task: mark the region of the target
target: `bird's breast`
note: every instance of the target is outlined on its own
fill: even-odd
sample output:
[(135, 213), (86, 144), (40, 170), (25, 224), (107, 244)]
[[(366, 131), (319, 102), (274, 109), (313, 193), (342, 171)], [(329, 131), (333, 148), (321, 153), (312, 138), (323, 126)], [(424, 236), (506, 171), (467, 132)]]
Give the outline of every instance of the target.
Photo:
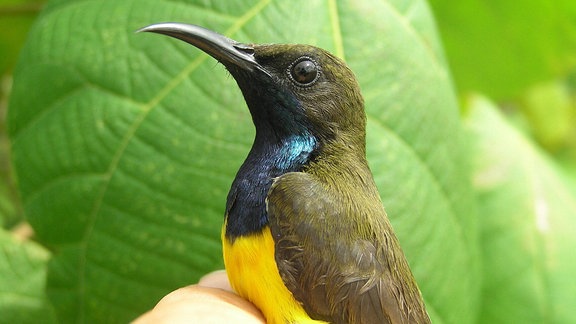
[(224, 225), (222, 236), (224, 260), (228, 276), (232, 287), (238, 294), (254, 303), (262, 312), (266, 318), (268, 323), (276, 323), (280, 324), (291, 323), (324, 323), (324, 322), (312, 320), (306, 313), (299, 302), (295, 300), (292, 294), (286, 287), (280, 276), (275, 260), (274, 249), (274, 242), (269, 227), (265, 227), (260, 231), (236, 238), (232, 244), (226, 237)]

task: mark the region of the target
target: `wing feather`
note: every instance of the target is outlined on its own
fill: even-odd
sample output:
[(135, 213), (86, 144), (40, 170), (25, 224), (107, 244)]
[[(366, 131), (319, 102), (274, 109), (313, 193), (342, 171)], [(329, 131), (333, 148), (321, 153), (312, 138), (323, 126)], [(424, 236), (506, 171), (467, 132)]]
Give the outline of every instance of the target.
[(367, 206), (362, 197), (347, 196), (336, 192), (307, 173), (292, 172), (275, 179), (267, 198), (267, 209), (271, 231), (275, 241), (275, 255), (280, 274), (285, 284), (312, 318), (335, 323), (430, 323), (420, 295), (402, 252), (393, 254), (398, 243), (392, 231), (380, 202), (377, 207)]

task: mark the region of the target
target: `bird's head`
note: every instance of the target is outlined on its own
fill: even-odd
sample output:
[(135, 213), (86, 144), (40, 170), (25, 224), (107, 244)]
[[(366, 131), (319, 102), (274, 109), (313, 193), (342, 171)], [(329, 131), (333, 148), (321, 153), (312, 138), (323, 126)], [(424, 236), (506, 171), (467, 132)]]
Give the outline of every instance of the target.
[(312, 134), (320, 147), (340, 143), (341, 149), (347, 148), (364, 153), (366, 120), (363, 101), (359, 87), (354, 75), (344, 62), (323, 49), (308, 45), (252, 44), (242, 44), (217, 33), (199, 26), (176, 23), (163, 23), (145, 27), (139, 31), (158, 33), (174, 37), (196, 46), (222, 63), (233, 76), (241, 89), (251, 113), (256, 129), (257, 136), (272, 137), (267, 140), (282, 140), (287, 137)]

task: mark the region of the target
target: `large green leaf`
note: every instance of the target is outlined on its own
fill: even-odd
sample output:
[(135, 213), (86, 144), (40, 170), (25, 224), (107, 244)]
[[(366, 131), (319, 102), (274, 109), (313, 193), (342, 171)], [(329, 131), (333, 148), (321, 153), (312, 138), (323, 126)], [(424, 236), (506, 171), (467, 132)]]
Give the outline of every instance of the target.
[(479, 270), (474, 204), (468, 182), (468, 168), (462, 151), (457, 104), (426, 2), (418, 0), (376, 1), (221, 1), (208, 5), (203, 1), (51, 1), (34, 27), (18, 66), (9, 114), (14, 159), (26, 212), (40, 240), (57, 251), (50, 265), (48, 290), (61, 319), (67, 322), (115, 322), (128, 320), (154, 304), (167, 291), (194, 282), (202, 274), (221, 265), (219, 234), (227, 190), (252, 141), (254, 127), (234, 80), (213, 60), (187, 44), (156, 35), (133, 33), (137, 28), (160, 21), (181, 21), (203, 25), (244, 42), (284, 42), (316, 44), (345, 58), (358, 76), (366, 98), (368, 121), (368, 156), (387, 209), (423, 293), (435, 323), (473, 323), (479, 294)]
[(475, 182), (479, 195), (484, 276), (480, 323), (574, 323), (576, 319), (573, 308), (576, 303), (576, 282), (574, 278), (576, 267), (573, 257), (576, 246), (576, 217), (576, 191), (571, 191), (564, 175), (553, 162), (524, 136), (508, 124), (494, 106), (485, 99), (475, 97), (470, 100), (469, 130), (476, 139), (475, 170)]
[(558, 75), (564, 75), (576, 67), (576, 2), (572, 0), (525, 0), (521, 2), (493, 0), (464, 0), (460, 1), (442, 0), (429, 0), (435, 13), (458, 88), (461, 92), (478, 91), (497, 99), (515, 97), (526, 87), (539, 81), (548, 80)]

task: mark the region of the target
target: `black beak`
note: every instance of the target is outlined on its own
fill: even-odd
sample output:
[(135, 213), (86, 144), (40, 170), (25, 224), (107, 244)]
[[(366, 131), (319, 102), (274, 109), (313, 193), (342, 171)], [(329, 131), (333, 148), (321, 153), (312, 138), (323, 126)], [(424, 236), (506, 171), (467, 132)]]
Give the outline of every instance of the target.
[(137, 32), (152, 32), (167, 35), (184, 41), (200, 49), (213, 57), (227, 67), (235, 67), (251, 72), (256, 69), (264, 71), (254, 58), (254, 47), (250, 45), (239, 43), (220, 34), (199, 26), (179, 23), (158, 23), (142, 28)]

